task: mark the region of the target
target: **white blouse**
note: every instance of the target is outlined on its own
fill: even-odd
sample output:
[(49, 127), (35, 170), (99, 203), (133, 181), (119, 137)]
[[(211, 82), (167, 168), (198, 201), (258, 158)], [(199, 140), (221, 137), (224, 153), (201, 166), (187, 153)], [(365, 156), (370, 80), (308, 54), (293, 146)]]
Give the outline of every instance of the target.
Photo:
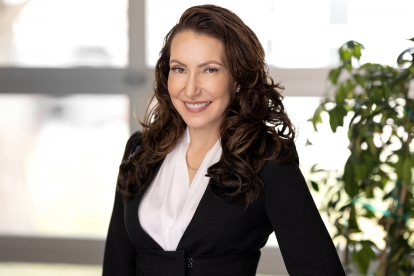
[(188, 172), (186, 164), (186, 155), (190, 140), (188, 129), (172, 151), (166, 157), (153, 181), (143, 196), (138, 209), (138, 219), (143, 230), (149, 235), (166, 251), (175, 251), (184, 232), (189, 224), (206, 189), (210, 178), (206, 176), (208, 167), (219, 161), (222, 151), (220, 140), (208, 151), (193, 180), (190, 186)]

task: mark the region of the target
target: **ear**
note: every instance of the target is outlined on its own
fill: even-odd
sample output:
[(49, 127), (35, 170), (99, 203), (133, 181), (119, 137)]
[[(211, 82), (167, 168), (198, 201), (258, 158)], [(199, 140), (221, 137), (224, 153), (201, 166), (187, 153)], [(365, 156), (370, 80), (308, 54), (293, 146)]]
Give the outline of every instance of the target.
[(233, 79), (233, 83), (232, 88), (233, 86), (233, 92), (234, 90), (236, 94), (237, 93), (240, 91), (240, 85), (234, 80)]

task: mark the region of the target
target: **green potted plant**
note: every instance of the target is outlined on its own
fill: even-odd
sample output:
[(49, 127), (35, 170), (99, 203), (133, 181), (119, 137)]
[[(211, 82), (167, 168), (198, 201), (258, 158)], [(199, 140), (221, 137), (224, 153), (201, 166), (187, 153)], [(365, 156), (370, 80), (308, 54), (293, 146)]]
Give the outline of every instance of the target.
[[(399, 68), (372, 63), (359, 64), (363, 45), (354, 41), (349, 41), (339, 48), (340, 66), (331, 70), (329, 74), (329, 87), (327, 95), (323, 99), (310, 120), (317, 132), (317, 127), (322, 121), (323, 113), (327, 113), (332, 132), (336, 132), (337, 128), (348, 124), (349, 156), (343, 168), (336, 173), (327, 171), (315, 164), (312, 168), (309, 181), (314, 190), (324, 193), (322, 208), (326, 212), (335, 232), (333, 238), (344, 241), (344, 266), (347, 271), (353, 264), (361, 274), (366, 275), (370, 264), (376, 263), (375, 275), (412, 275), (414, 271), (414, 200), (413, 196), (414, 188), (413, 176), (414, 160), (414, 99), (410, 92), (410, 84), (414, 79), (414, 48), (407, 49), (398, 56), (397, 63)], [(357, 233), (361, 232), (359, 222), (361, 218), (366, 218), (385, 230), (385, 246), (379, 247), (371, 237), (363, 239)]]

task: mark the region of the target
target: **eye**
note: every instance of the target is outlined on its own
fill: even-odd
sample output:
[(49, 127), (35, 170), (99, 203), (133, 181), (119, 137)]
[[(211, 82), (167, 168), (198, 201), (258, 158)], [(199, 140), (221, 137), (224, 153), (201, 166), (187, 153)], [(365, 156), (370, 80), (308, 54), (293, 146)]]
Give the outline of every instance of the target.
[(180, 74), (184, 73), (185, 70), (183, 68), (179, 67), (175, 67), (170, 70), (174, 71), (175, 73), (179, 73)]
[(218, 69), (214, 68), (206, 68), (205, 71), (207, 73), (211, 73), (209, 74), (214, 73), (218, 72)]

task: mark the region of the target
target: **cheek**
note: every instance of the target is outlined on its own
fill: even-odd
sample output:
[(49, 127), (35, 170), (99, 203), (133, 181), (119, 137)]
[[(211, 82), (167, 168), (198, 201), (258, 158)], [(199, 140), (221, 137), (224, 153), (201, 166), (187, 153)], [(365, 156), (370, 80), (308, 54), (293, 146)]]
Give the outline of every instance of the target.
[(178, 92), (177, 86), (174, 82), (174, 80), (172, 80), (169, 78), (167, 83), (167, 87), (171, 102), (175, 109), (178, 111), (179, 106), (178, 105)]
[(178, 95), (182, 85), (180, 82), (180, 79), (177, 78), (173, 76), (170, 76), (167, 83), (167, 87), (171, 98), (173, 98), (177, 96)]
[(226, 96), (225, 95), (224, 103), (225, 101), (224, 108), (225, 110), (230, 104), (231, 100), (231, 96), (229, 92), (228, 92)]
[(235, 90), (234, 85), (235, 87), (234, 82), (228, 81), (228, 79), (222, 87), (226, 87), (225, 91), (222, 92), (222, 97), (225, 102), (227, 107), (230, 103), (232, 96), (232, 92), (233, 94)]

